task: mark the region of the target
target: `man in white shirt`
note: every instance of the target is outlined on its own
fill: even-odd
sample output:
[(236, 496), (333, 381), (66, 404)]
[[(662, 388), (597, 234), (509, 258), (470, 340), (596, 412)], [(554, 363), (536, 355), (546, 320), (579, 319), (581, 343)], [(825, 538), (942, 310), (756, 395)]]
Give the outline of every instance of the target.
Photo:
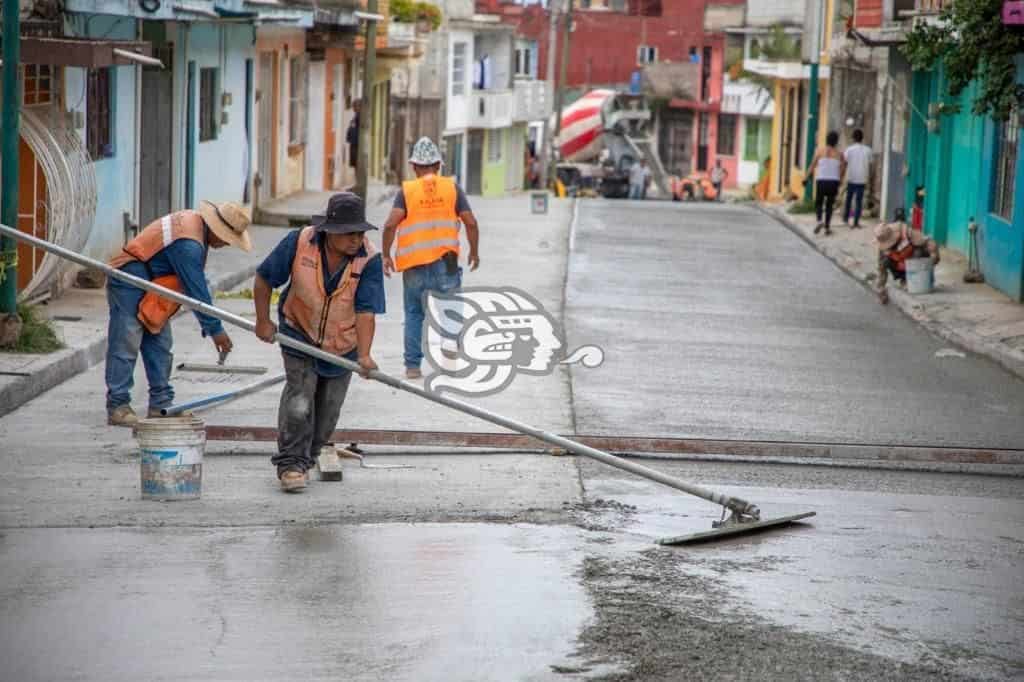
[(854, 144), (850, 145), (844, 152), (844, 156), (847, 166), (847, 185), (844, 216), (844, 224), (850, 224), (851, 208), (855, 199), (855, 206), (853, 216), (853, 228), (859, 228), (864, 192), (868, 182), (872, 156), (872, 149), (863, 143), (863, 131), (858, 129), (853, 132)]

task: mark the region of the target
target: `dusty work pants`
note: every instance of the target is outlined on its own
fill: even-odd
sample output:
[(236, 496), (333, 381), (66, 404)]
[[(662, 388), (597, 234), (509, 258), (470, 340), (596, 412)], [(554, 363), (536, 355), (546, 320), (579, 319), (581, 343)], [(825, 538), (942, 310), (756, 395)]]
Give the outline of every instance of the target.
[(110, 315), (108, 329), (105, 376), (107, 389), (106, 406), (108, 413), (121, 406), (130, 404), (136, 361), (140, 352), (149, 386), (149, 409), (154, 410), (170, 406), (173, 402), (174, 392), (170, 382), (172, 366), (172, 343), (171, 322), (166, 323), (159, 334), (152, 334), (142, 326), (137, 317), (138, 304), (145, 291), (136, 287), (111, 279), (107, 286), (107, 295)]
[(312, 468), (321, 447), (330, 441), (344, 403), (351, 378), (351, 371), (335, 378), (321, 377), (315, 370), (315, 360), (307, 357), (296, 357), (283, 354), (286, 379), (280, 402), (278, 420), (278, 452), (270, 459), (276, 467), (279, 475), (288, 470), (304, 472)]

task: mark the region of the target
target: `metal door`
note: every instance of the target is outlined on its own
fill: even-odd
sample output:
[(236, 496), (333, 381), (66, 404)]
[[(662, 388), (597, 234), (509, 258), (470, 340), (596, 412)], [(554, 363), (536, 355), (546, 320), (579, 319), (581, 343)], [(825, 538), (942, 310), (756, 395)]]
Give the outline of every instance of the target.
[(274, 53), (265, 52), (259, 54), (259, 70), (256, 95), (257, 103), (258, 126), (257, 141), (258, 148), (257, 153), (257, 173), (260, 179), (255, 194), (261, 204), (263, 200), (273, 197), (273, 165), (272, 161), (273, 151), (273, 93), (274, 71)]
[(173, 68), (172, 46), (154, 46), (154, 57), (160, 59), (168, 68), (142, 66), (140, 153), (140, 206), (139, 225), (143, 227), (160, 217), (172, 212), (172, 154)]
[(468, 136), (467, 154), (468, 152), (466, 180), (466, 193), (477, 195), (482, 194), (482, 171), (483, 161), (484, 131), (479, 129), (469, 131)]

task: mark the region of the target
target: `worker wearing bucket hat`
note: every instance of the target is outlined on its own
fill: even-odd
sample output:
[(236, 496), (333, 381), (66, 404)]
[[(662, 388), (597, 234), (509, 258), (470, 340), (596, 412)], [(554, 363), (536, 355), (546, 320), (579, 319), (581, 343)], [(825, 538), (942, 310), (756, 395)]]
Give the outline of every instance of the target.
[(895, 222), (878, 224), (875, 229), (875, 239), (878, 252), (878, 265), (876, 281), (876, 292), (882, 305), (888, 303), (887, 281), (890, 274), (901, 284), (906, 284), (906, 260), (913, 258), (930, 258), (933, 265), (938, 264), (940, 257), (937, 243), (917, 230), (910, 228), (906, 223), (903, 209), (896, 209)]
[[(376, 315), (386, 312), (381, 257), (364, 233), (378, 229), (366, 220), (363, 201), (354, 193), (345, 192), (331, 196), (325, 215), (314, 216), (311, 225), (286, 235), (259, 267), (253, 286), (257, 322), (255, 332), (263, 341), (272, 342), (279, 328), (269, 319), (272, 289), (284, 286), (278, 305), (280, 333), (358, 363), (365, 374), (378, 367), (371, 357)], [(306, 488), (308, 471), (312, 469), (322, 446), (328, 443), (337, 423), (352, 376), (348, 370), (287, 347), (282, 347), (286, 378), (278, 413), (278, 452), (271, 458), (283, 491), (296, 492)]]
[[(248, 253), (252, 248), (248, 230), (250, 219), (239, 205), (229, 202), (217, 204), (203, 200), (197, 210), (178, 211), (155, 220), (124, 246), (122, 252), (109, 261), (111, 266), (179, 292), (208, 304), (211, 299), (204, 273), (208, 250), (232, 245)], [(149, 417), (159, 417), (161, 409), (173, 404), (174, 392), (170, 384), (172, 339), (169, 319), (178, 311), (178, 305), (152, 292), (147, 292), (113, 278), (107, 284), (110, 315), (106, 361), (107, 409), (109, 425), (132, 426), (139, 420), (129, 404), (136, 360), (141, 352), (149, 386)], [(195, 311), (203, 336), (210, 336), (219, 353), (228, 353), (233, 343), (218, 319)]]
[[(479, 266), (479, 233), (478, 224), (463, 190), (458, 186), (453, 178), (439, 175), (442, 162), (440, 151), (429, 137), (421, 137), (414, 146), (409, 160), (417, 178), (403, 182), (385, 224), (382, 242), (384, 274), (388, 276), (399, 270), (403, 275), (405, 324), (404, 343), (404, 361), (407, 379), (422, 378), (420, 367), (423, 357), (422, 335), (425, 316), (423, 302), (427, 292), (450, 293), (462, 287), (462, 269), (458, 266), (460, 222), (465, 225), (469, 248), (468, 263), (472, 271)], [(395, 245), (395, 257), (390, 256)]]

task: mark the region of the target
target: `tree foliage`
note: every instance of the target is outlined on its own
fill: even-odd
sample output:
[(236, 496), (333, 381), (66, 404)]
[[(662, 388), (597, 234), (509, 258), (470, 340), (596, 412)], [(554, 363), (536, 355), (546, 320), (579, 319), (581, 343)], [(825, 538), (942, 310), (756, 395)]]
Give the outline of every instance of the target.
[(390, 0), (389, 9), (392, 19), (401, 22), (409, 23), (426, 22), (434, 31), (441, 25), (442, 16), (439, 7), (428, 2), (413, 0)]
[(1003, 0), (952, 0), (942, 9), (937, 21), (920, 21), (910, 31), (902, 51), (914, 69), (931, 69), (941, 65), (947, 78), (949, 95), (957, 98), (975, 79), (980, 86), (972, 105), (972, 113), (981, 116), (990, 116), (999, 121), (1006, 120), (1015, 107), (1024, 102), (1024, 87), (1016, 82), (1016, 58), (1024, 52), (1024, 31), (1003, 25), (1001, 18)]

